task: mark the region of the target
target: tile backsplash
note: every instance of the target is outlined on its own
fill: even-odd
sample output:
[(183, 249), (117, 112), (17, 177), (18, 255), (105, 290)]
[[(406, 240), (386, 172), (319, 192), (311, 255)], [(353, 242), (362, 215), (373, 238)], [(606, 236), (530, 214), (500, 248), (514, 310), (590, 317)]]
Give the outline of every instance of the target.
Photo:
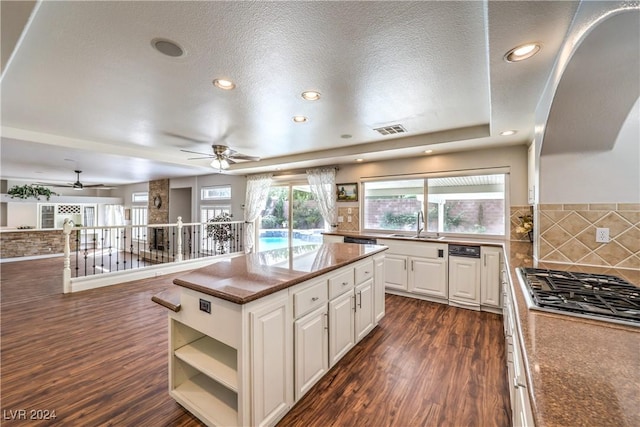
[[(539, 238), (538, 261), (569, 263), (583, 265), (601, 266), (631, 269), (640, 269), (640, 204), (632, 203), (599, 203), (597, 204), (541, 204), (537, 206), (537, 220), (535, 225)], [(610, 243), (597, 243), (595, 239), (596, 235), (596, 228), (609, 228)]]
[(528, 233), (518, 233), (516, 228), (522, 224), (521, 217), (524, 215), (528, 214), (532, 215), (532, 207), (528, 205), (518, 206), (519, 205), (510, 206), (510, 230), (509, 239), (513, 241), (530, 241)]
[[(342, 217), (342, 222), (339, 221), (337, 230), (340, 232), (355, 232), (359, 231), (359, 225), (360, 221), (359, 214), (359, 207), (338, 207), (338, 217)], [(351, 222), (348, 221), (349, 216), (351, 216)]]

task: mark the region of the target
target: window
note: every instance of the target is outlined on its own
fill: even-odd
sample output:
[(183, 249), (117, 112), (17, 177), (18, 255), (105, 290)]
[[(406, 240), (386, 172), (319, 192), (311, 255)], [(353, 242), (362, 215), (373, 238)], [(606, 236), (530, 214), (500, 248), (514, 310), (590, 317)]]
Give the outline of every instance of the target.
[(231, 213), (230, 206), (202, 206), (201, 209), (201, 222), (206, 222), (215, 217), (223, 213)]
[(135, 192), (133, 193), (132, 194), (132, 203), (148, 203), (148, 196), (149, 198), (148, 192)]
[(231, 185), (222, 185), (220, 186), (210, 186), (201, 188), (201, 200), (227, 200), (231, 199)]
[(405, 179), (363, 182), (364, 191), (364, 229), (392, 231), (417, 231), (418, 211), (424, 211), (427, 224), (419, 226), (427, 232), (458, 234), (480, 234), (501, 236), (505, 235), (505, 174), (488, 174), (484, 175), (433, 177), (406, 180)]
[(271, 187), (261, 218), (257, 249), (260, 251), (312, 244), (321, 243), (325, 224), (319, 209), (318, 204), (308, 184), (300, 183), (290, 183), (288, 184), (275, 185)]
[(147, 225), (147, 207), (131, 207), (131, 223), (133, 227), (132, 234), (133, 239), (141, 240), (142, 241), (146, 241), (147, 227), (135, 227), (138, 226)]

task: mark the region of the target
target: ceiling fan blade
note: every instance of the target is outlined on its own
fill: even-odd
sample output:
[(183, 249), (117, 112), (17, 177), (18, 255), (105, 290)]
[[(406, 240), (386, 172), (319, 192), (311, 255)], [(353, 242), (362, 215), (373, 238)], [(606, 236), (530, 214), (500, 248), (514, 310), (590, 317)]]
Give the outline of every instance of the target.
[(83, 188), (103, 189), (111, 189), (114, 187), (110, 187), (103, 184), (88, 184), (90, 185), (83, 184)]
[(186, 160), (192, 160), (209, 159), (214, 158), (214, 156), (212, 155), (204, 157), (195, 157), (189, 158)]
[(46, 183), (38, 182), (34, 184), (45, 186), (56, 187), (64, 187), (68, 188), (69, 187), (73, 187), (73, 184), (64, 184)]
[(180, 151), (188, 153), (197, 154), (205, 156), (213, 157), (213, 154), (210, 154), (198, 152), (187, 150), (181, 149)]
[(235, 153), (237, 154), (230, 155), (229, 158), (252, 161), (259, 161), (261, 157), (245, 155), (240, 153)]

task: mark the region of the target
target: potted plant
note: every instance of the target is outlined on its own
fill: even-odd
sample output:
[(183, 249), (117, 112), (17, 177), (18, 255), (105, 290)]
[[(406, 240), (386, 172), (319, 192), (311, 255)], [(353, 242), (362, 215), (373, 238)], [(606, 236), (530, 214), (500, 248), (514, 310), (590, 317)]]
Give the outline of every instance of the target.
[(27, 199), (33, 197), (40, 201), (40, 196), (45, 196), (47, 201), (50, 200), (51, 195), (58, 195), (58, 193), (52, 192), (49, 188), (42, 186), (37, 185), (33, 185), (13, 186), (8, 190), (8, 194), (13, 198)]
[(234, 240), (231, 224), (230, 223), (232, 215), (226, 212), (209, 219), (206, 228), (207, 236), (214, 239), (217, 246), (217, 250), (220, 254), (224, 254), (226, 251), (226, 246), (229, 241)]
[(526, 214), (519, 217), (521, 224), (518, 226), (516, 226), (516, 232), (522, 234), (527, 233), (530, 241), (533, 242), (533, 218), (531, 214)]

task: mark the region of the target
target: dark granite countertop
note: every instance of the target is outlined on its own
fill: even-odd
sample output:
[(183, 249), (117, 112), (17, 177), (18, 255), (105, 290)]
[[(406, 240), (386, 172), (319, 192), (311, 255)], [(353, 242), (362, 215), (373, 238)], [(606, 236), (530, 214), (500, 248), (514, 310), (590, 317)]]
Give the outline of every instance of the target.
[(615, 275), (624, 278), (637, 286), (640, 285), (640, 271), (546, 263), (534, 264), (531, 244), (526, 243), (510, 242), (507, 258), (513, 286), (518, 325), (523, 340), (526, 374), (535, 419), (537, 427), (558, 426), (640, 426), (640, 328), (601, 321), (591, 320), (533, 310), (527, 307), (522, 288), (515, 273), (516, 267), (534, 267)]
[(232, 257), (194, 271), (173, 280), (174, 284), (191, 289), (238, 304), (244, 304), (339, 268), (387, 249), (385, 246), (335, 243), (298, 246)]

